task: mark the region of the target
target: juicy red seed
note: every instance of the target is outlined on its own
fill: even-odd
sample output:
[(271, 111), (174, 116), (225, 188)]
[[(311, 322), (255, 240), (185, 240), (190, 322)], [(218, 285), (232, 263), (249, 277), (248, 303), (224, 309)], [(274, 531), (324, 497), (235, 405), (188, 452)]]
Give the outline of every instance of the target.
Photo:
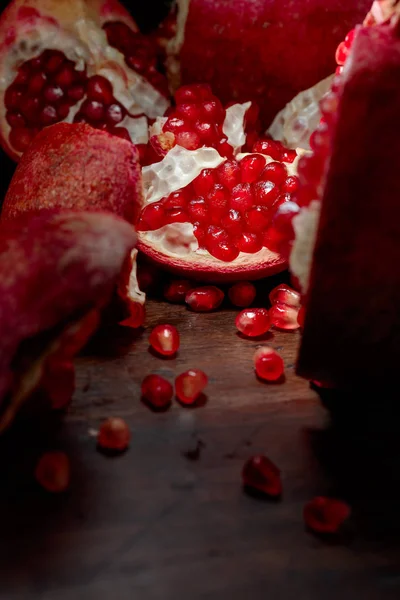
[(192, 183), (193, 188), (196, 194), (203, 197), (207, 195), (215, 183), (216, 183), (213, 171), (212, 169), (203, 169), (200, 174), (196, 177)]
[(45, 74), (40, 72), (38, 72), (33, 75), (30, 80), (28, 86), (28, 91), (31, 95), (36, 94), (40, 93), (43, 88), (45, 84), (47, 79)]
[(54, 79), (54, 83), (64, 89), (69, 88), (74, 82), (75, 74), (73, 65), (67, 64), (57, 73)]
[(281, 160), (284, 162), (289, 163), (293, 163), (297, 156), (297, 154), (296, 150), (283, 147), (282, 156)]
[(229, 289), (228, 294), (230, 300), (234, 306), (241, 307), (246, 307), (250, 306), (253, 302), (256, 296), (256, 288), (252, 283), (248, 282), (238, 282)]
[(191, 405), (196, 402), (206, 386), (208, 382), (207, 375), (202, 371), (198, 369), (191, 369), (179, 375), (175, 380), (175, 390), (178, 400), (185, 405)]
[(223, 123), (225, 116), (225, 111), (220, 101), (216, 97), (215, 99), (204, 102), (199, 106), (201, 118), (207, 121), (215, 123)]
[(264, 334), (270, 329), (270, 321), (268, 311), (263, 308), (256, 308), (252, 309), (246, 309), (240, 312), (236, 317), (235, 324), (238, 330), (244, 335), (251, 337), (256, 337)]
[(19, 108), (20, 104), (23, 94), (23, 88), (19, 88), (18, 86), (12, 85), (6, 90), (4, 99), (5, 107), (9, 110), (15, 110)]
[(324, 157), (317, 154), (313, 154), (309, 156), (304, 156), (300, 159), (298, 167), (299, 176), (300, 176), (302, 180), (312, 184), (318, 184), (323, 174), (325, 163)]
[(129, 446), (131, 435), (130, 430), (127, 424), (122, 418), (112, 417), (103, 422), (100, 428), (97, 439), (98, 445), (101, 448), (106, 450), (123, 451)]
[(122, 106), (114, 103), (109, 106), (108, 107), (106, 111), (106, 122), (112, 125), (116, 125), (120, 123), (124, 118), (126, 113)]
[(227, 262), (231, 262), (237, 258), (239, 254), (239, 250), (232, 242), (220, 240), (222, 241), (219, 241), (207, 244), (207, 248), (210, 254), (214, 257), (222, 261)]
[(229, 195), (227, 191), (222, 184), (214, 184), (207, 196), (207, 200), (209, 207), (211, 211), (215, 210), (219, 210), (226, 209), (228, 206)]
[(41, 125), (45, 125), (43, 126), (49, 125), (54, 123), (58, 120), (58, 116), (56, 108), (50, 105), (46, 105), (42, 110), (39, 117)]
[(201, 141), (199, 136), (195, 132), (191, 131), (179, 131), (175, 135), (176, 144), (189, 150), (195, 150), (201, 147)]
[(259, 181), (252, 185), (254, 195), (255, 203), (258, 205), (262, 205), (270, 207), (274, 204), (279, 195), (279, 190), (278, 186), (274, 183), (270, 181)]
[(180, 207), (186, 207), (189, 193), (184, 189), (171, 193), (164, 201), (163, 199), (163, 204), (165, 208)]
[(172, 117), (174, 118), (169, 118), (163, 127), (163, 131), (166, 132), (170, 132), (174, 134), (175, 135), (180, 132), (186, 130), (187, 126), (184, 120), (181, 119), (176, 117)]
[(45, 87), (43, 95), (45, 100), (50, 103), (56, 102), (63, 98), (64, 94), (64, 92), (61, 87), (56, 85), (50, 84)]
[(284, 182), (287, 176), (287, 171), (286, 167), (282, 163), (276, 162), (270, 162), (265, 168), (262, 173), (261, 178), (266, 181), (271, 181), (279, 186)]
[(57, 114), (59, 119), (64, 119), (68, 116), (70, 109), (70, 105), (67, 103), (62, 103), (58, 105), (57, 110)]
[(210, 86), (207, 84), (193, 84), (180, 87), (175, 94), (175, 98), (176, 104), (191, 103), (196, 103), (203, 100), (208, 100), (214, 98)]
[(193, 287), (190, 281), (186, 280), (173, 280), (164, 288), (164, 296), (166, 300), (172, 303), (184, 303), (187, 294)]
[(154, 230), (158, 229), (166, 224), (166, 216), (164, 208), (161, 203), (157, 202), (158, 203), (152, 203), (146, 206), (143, 210), (141, 214), (139, 225), (139, 230)]
[(325, 497), (316, 497), (304, 505), (303, 514), (304, 522), (311, 531), (321, 534), (332, 534), (337, 533), (340, 528), (349, 517), (352, 512), (348, 504), (338, 499)]
[(9, 135), (9, 140), (11, 145), (16, 151), (20, 152), (24, 152), (29, 146), (35, 134), (35, 132), (30, 129), (22, 127), (20, 128), (12, 129)]
[(267, 228), (271, 220), (271, 216), (269, 210), (264, 206), (254, 206), (247, 211), (245, 216), (246, 226), (247, 231), (254, 233), (259, 233)]
[(246, 131), (257, 126), (259, 117), (260, 110), (258, 106), (255, 102), (251, 102), (250, 106), (247, 110), (245, 116), (245, 127)]
[(168, 408), (170, 406), (173, 394), (173, 387), (167, 380), (160, 376), (156, 375), (148, 375), (142, 380), (141, 389), (142, 398), (155, 410), (160, 410)]
[(208, 312), (217, 309), (222, 304), (224, 297), (224, 292), (215, 286), (205, 286), (203, 287), (195, 288), (189, 291), (185, 298), (185, 301), (192, 310), (196, 312)]
[(293, 307), (286, 304), (282, 304), (278, 302), (274, 304), (271, 308), (269, 312), (271, 323), (274, 327), (279, 329), (288, 331), (295, 330), (299, 328), (298, 319), (298, 309)]
[(196, 198), (191, 201), (188, 204), (187, 210), (189, 215), (193, 222), (206, 223), (208, 220), (208, 208), (203, 198)]
[(271, 304), (279, 303), (284, 304), (296, 308), (300, 308), (301, 302), (301, 297), (299, 293), (285, 284), (280, 284), (271, 291), (269, 295), (269, 300)]
[(11, 112), (7, 111), (6, 115), (6, 119), (11, 128), (22, 128), (26, 126), (26, 121), (22, 115), (20, 114), (22, 113), (15, 112)]
[(43, 69), (46, 74), (53, 74), (57, 72), (61, 67), (65, 60), (65, 56), (62, 52), (55, 50), (45, 51), (43, 58)]
[(200, 107), (196, 104), (189, 104), (181, 104), (177, 106), (176, 110), (176, 114), (182, 119), (186, 121), (193, 122), (197, 121), (200, 117), (201, 112)]
[(180, 343), (180, 338), (178, 330), (174, 326), (167, 324), (163, 324), (155, 327), (152, 331), (149, 338), (149, 342), (152, 348), (159, 354), (165, 356), (172, 356), (178, 351)]
[(242, 477), (243, 485), (247, 488), (261, 492), (271, 497), (279, 497), (282, 493), (282, 485), (280, 475), (280, 471), (273, 462), (265, 456), (260, 455), (251, 457), (244, 465), (242, 472)]
[(85, 100), (82, 105), (80, 110), (84, 116), (88, 118), (91, 121), (101, 121), (104, 117), (104, 105), (98, 101), (90, 100)]
[(293, 193), (297, 191), (299, 187), (299, 180), (297, 176), (288, 176), (282, 185), (281, 190), (282, 192)]
[(180, 207), (174, 208), (167, 208), (165, 211), (166, 224), (173, 223), (184, 223), (189, 222), (189, 217), (187, 213), (184, 209)]
[(47, 491), (53, 493), (62, 493), (68, 489), (70, 482), (70, 462), (68, 457), (64, 452), (56, 451), (44, 453), (40, 458), (35, 469), (35, 480)]
[(242, 183), (252, 183), (258, 179), (265, 166), (265, 158), (259, 155), (252, 156), (247, 154), (240, 162), (241, 178)]
[(199, 137), (203, 145), (211, 146), (218, 141), (218, 133), (216, 128), (214, 124), (209, 122), (197, 121), (194, 125), (194, 131)]
[(26, 96), (21, 99), (20, 108), (21, 112), (25, 118), (29, 120), (36, 121), (39, 112), (41, 107), (41, 104), (39, 98)]
[(294, 217), (300, 210), (297, 204), (293, 202), (285, 202), (284, 204), (280, 205), (273, 218), (271, 226), (266, 233), (265, 239), (265, 243), (268, 248), (274, 251), (281, 253), (288, 258), (290, 251), (292, 242), (295, 236), (292, 222)]
[(232, 158), (233, 156), (233, 151), (234, 153), (232, 146), (228, 143), (226, 138), (221, 138), (216, 145), (216, 148), (221, 156), (228, 158)]
[(253, 152), (265, 154), (269, 156), (275, 160), (282, 160), (282, 155), (284, 148), (281, 143), (274, 140), (265, 139), (263, 140), (258, 140), (254, 145), (252, 149)]
[(246, 232), (242, 232), (236, 239), (236, 245), (238, 249), (242, 252), (247, 253), (256, 253), (262, 249), (262, 241), (258, 235), (254, 233)]
[(88, 98), (91, 100), (94, 100), (106, 105), (111, 105), (114, 101), (113, 90), (112, 85), (107, 79), (99, 75), (96, 75), (91, 77), (88, 81), (86, 90)]
[(237, 236), (242, 232), (244, 224), (243, 219), (240, 213), (234, 209), (230, 209), (227, 214), (223, 215), (221, 219), (221, 225), (224, 230), (231, 236)]
[(218, 180), (223, 186), (229, 190), (232, 190), (236, 185), (240, 183), (241, 179), (241, 174), (239, 164), (234, 160), (227, 160), (219, 166), (216, 170)]
[(345, 62), (347, 58), (349, 52), (349, 48), (347, 46), (345, 42), (342, 42), (338, 45), (335, 56), (336, 62), (339, 65), (343, 65)]
[(196, 238), (198, 242), (200, 248), (203, 248), (204, 246), (206, 234), (205, 228), (201, 226), (201, 223), (197, 222), (196, 221), (193, 225), (193, 231)]
[(276, 381), (281, 378), (284, 372), (284, 364), (281, 357), (272, 347), (265, 346), (256, 350), (253, 359), (255, 370), (258, 377), (266, 381)]
[[(68, 89), (67, 94), (70, 99), (76, 102), (82, 99), (83, 98), (85, 94), (85, 90), (84, 86), (80, 85), (74, 85)], [(62, 91), (61, 88), (56, 88), (59, 89)]]
[(229, 242), (229, 237), (226, 231), (222, 228), (218, 226), (214, 225), (210, 225), (207, 229), (206, 234), (206, 242), (207, 246), (219, 242)]
[(274, 201), (273, 208), (274, 210), (278, 208), (283, 203), (292, 201), (292, 195), (288, 193), (283, 193), (285, 194), (280, 194), (275, 202)]
[(242, 213), (246, 212), (249, 208), (251, 208), (254, 202), (254, 198), (250, 183), (240, 183), (233, 188), (231, 193), (230, 204), (230, 208), (238, 211)]

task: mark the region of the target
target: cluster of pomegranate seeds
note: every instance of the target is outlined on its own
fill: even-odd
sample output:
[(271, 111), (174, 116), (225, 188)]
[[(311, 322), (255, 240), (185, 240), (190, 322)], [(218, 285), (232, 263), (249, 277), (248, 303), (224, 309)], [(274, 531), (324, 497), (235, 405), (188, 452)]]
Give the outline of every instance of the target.
[(268, 311), (263, 308), (252, 308), (243, 310), (236, 316), (235, 324), (240, 333), (248, 337), (257, 337), (266, 333), (270, 328), (271, 324)]
[(136, 72), (148, 80), (159, 92), (168, 97), (169, 93), (167, 79), (160, 71), (161, 67), (159, 59), (157, 46), (154, 40), (150, 36), (146, 36), (138, 32), (134, 32), (129, 26), (122, 22), (113, 21), (107, 23), (102, 27), (105, 31), (109, 45), (120, 51), (124, 56), (126, 64)]
[[(297, 152), (293, 149), (287, 148), (279, 141), (264, 137), (257, 139), (251, 148), (251, 152), (256, 153), (260, 153), (265, 154), (269, 156), (276, 161), (286, 162), (289, 163), (293, 163), (297, 156)], [(291, 182), (295, 189), (289, 191), (295, 191), (297, 188), (295, 182)]]
[(190, 307), (190, 309), (196, 312), (209, 312), (218, 308), (222, 303), (224, 299), (224, 292), (215, 286), (206, 286), (192, 289), (186, 294), (185, 299), (186, 304)]
[(261, 455), (256, 455), (247, 460), (242, 471), (242, 479), (244, 487), (261, 493), (271, 497), (279, 497), (282, 493), (282, 484), (280, 475), (280, 471), (272, 461), (265, 456)]
[(165, 410), (171, 403), (173, 392), (173, 387), (167, 380), (160, 376), (152, 374), (145, 377), (142, 383), (141, 388), (142, 397), (153, 410)]
[(303, 516), (306, 526), (312, 531), (319, 534), (333, 534), (337, 533), (343, 524), (350, 516), (351, 510), (348, 504), (338, 499), (320, 496), (314, 498), (305, 505), (303, 511)]
[(175, 355), (179, 348), (180, 340), (179, 332), (174, 326), (167, 324), (162, 324), (155, 327), (152, 331), (149, 338), (149, 342), (154, 351), (163, 356), (171, 356)]
[(272, 305), (269, 314), (271, 322), (271, 325), (279, 329), (288, 331), (295, 330), (299, 328), (298, 316), (301, 304), (301, 297), (299, 293), (285, 284), (281, 284), (272, 290), (269, 295), (269, 299)]
[(287, 227), (291, 228), (291, 218), (299, 209), (292, 199), (298, 188), (298, 177), (288, 175), (287, 167), (281, 162), (275, 160), (267, 164), (267, 158), (259, 154), (245, 156), (240, 162), (233, 159), (226, 161), (215, 169), (203, 169), (193, 182), (157, 202), (150, 203), (142, 210), (137, 229), (143, 231), (156, 230), (171, 223), (192, 223), (199, 247), (208, 251), (213, 257), (225, 262), (233, 262), (241, 252), (254, 254), (265, 247), (275, 250), (278, 246), (277, 237), (286, 235)]
[(127, 449), (129, 445), (131, 436), (130, 430), (127, 424), (123, 419), (116, 417), (111, 417), (102, 423), (98, 434), (97, 441), (98, 445), (101, 449), (121, 452)]
[(70, 464), (68, 456), (64, 452), (58, 451), (52, 451), (42, 455), (37, 464), (35, 470), (35, 477), (37, 482), (47, 491), (53, 493), (60, 493), (65, 491), (68, 489), (70, 482)]
[(186, 296), (193, 286), (189, 280), (172, 280), (165, 286), (164, 291), (164, 296), (167, 301), (171, 303), (184, 304)]
[(231, 302), (234, 306), (241, 307), (246, 307), (250, 306), (253, 302), (256, 296), (256, 290), (255, 286), (250, 282), (239, 282), (230, 287), (228, 291), (228, 295)]
[(282, 376), (284, 372), (284, 364), (280, 355), (272, 348), (267, 346), (264, 346), (256, 350), (253, 359), (255, 370), (258, 377), (263, 380), (271, 382), (279, 380)]
[(343, 66), (348, 56), (353, 42), (355, 37), (356, 31), (355, 29), (352, 29), (347, 35), (344, 41), (340, 43), (336, 51), (336, 56), (335, 54), (336, 61), (338, 65), (337, 74), (341, 74)]
[(202, 370), (196, 369), (191, 369), (177, 376), (175, 383), (175, 392), (178, 399), (183, 405), (193, 405), (202, 393), (208, 382), (207, 375)]

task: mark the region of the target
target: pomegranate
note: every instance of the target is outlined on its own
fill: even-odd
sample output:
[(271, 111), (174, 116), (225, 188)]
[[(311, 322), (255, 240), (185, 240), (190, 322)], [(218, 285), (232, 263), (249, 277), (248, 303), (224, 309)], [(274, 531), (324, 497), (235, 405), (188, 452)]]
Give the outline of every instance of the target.
[(263, 335), (269, 330), (271, 325), (269, 313), (265, 308), (255, 308), (253, 309), (244, 309), (236, 316), (235, 324), (240, 333), (248, 337), (257, 337)]
[[(135, 242), (135, 234), (129, 225), (114, 215), (98, 213), (70, 213), (56, 214), (44, 212), (38, 216), (30, 216), (8, 223), (0, 223), (0, 280), (2, 303), (0, 326), (2, 343), (0, 358), (0, 432), (8, 427), (18, 410), (37, 388), (45, 388), (56, 408), (60, 408), (60, 388), (56, 386), (55, 373), (59, 373), (81, 348), (98, 324), (100, 310), (109, 301), (115, 286), (124, 260)], [(60, 385), (64, 385), (64, 378), (60, 378)]]
[(53, 493), (60, 493), (64, 492), (69, 488), (70, 482), (70, 462), (68, 457), (64, 452), (58, 451), (44, 453), (40, 458), (35, 469), (35, 477), (38, 483), (47, 491)]
[(175, 381), (175, 389), (176, 395), (181, 404), (188, 406), (194, 405), (202, 393), (208, 382), (208, 377), (202, 370), (196, 369), (189, 369), (189, 370), (179, 375)]
[(334, 55), (336, 47), (350, 29), (361, 21), (369, 7), (371, 0), (313, 0), (309, 2), (286, 0), (178, 0), (177, 33), (168, 44), (169, 58), (167, 62), (170, 80), (175, 87), (183, 83), (209, 82), (224, 102), (234, 99), (238, 101), (254, 100), (260, 105), (263, 124), (268, 127), (277, 112), (285, 106), (298, 92), (312, 86), (334, 71)]
[(272, 348), (267, 346), (264, 346), (255, 351), (253, 359), (255, 370), (258, 377), (263, 380), (271, 382), (279, 380), (284, 375), (284, 365), (283, 360), (279, 354)]
[[(395, 214), (400, 186), (396, 165), (398, 155), (400, 122), (398, 111), (400, 96), (400, 29), (398, 15), (392, 21), (373, 27), (358, 27), (344, 70), (320, 105), (324, 119), (313, 139), (314, 153), (299, 166), (300, 188), (298, 201), (304, 206), (294, 221), (296, 238), (291, 257), (291, 268), (300, 281), (305, 295), (305, 322), (297, 369), (301, 375), (328, 385), (344, 386), (361, 385), (369, 386), (394, 379), (398, 370), (400, 340), (397, 326), (399, 246), (397, 242), (400, 232)], [(385, 111), (380, 111), (381, 99), (385, 97)]]
[(178, 330), (173, 325), (163, 324), (155, 327), (152, 331), (149, 338), (149, 344), (156, 353), (162, 356), (174, 356), (178, 351), (180, 343), (180, 338)]
[(248, 490), (259, 492), (267, 496), (276, 498), (282, 495), (282, 482), (279, 468), (268, 458), (263, 455), (256, 455), (247, 460), (242, 469), (242, 478), (243, 484)]
[(189, 308), (195, 312), (209, 312), (217, 309), (222, 303), (225, 297), (223, 291), (214, 286), (204, 286), (199, 288), (194, 288), (189, 291), (185, 297), (185, 301)]
[(167, 301), (171, 303), (184, 304), (187, 293), (191, 290), (193, 286), (189, 280), (171, 280), (165, 287), (164, 292), (164, 296)]
[(97, 440), (98, 445), (101, 450), (122, 452), (128, 448), (130, 442), (131, 436), (130, 430), (127, 424), (123, 419), (116, 417), (112, 417), (103, 422), (98, 433)]
[(149, 375), (144, 378), (141, 386), (142, 398), (152, 410), (158, 411), (165, 410), (170, 406), (173, 394), (173, 386), (164, 378), (157, 375)]
[(255, 299), (256, 295), (256, 288), (252, 283), (244, 281), (236, 283), (229, 289), (228, 294), (230, 300), (233, 305), (239, 307), (247, 307), (251, 305)]
[(152, 43), (138, 32), (136, 24), (117, 0), (13, 0), (0, 17), (0, 130), (0, 141), (10, 156), (18, 160), (38, 132), (44, 127), (59, 122), (84, 122), (139, 144), (148, 142), (148, 120), (163, 114), (168, 106), (166, 80), (157, 70), (157, 50)]
[(304, 521), (308, 529), (318, 534), (336, 534), (351, 514), (351, 510), (348, 504), (335, 498), (331, 498), (319, 496), (314, 498), (305, 505), (303, 511), (303, 515)]

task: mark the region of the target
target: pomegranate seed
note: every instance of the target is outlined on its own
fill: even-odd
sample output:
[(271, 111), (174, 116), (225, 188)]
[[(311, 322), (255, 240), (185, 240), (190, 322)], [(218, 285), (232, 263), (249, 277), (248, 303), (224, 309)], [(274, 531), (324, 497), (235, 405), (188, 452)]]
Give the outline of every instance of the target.
[(54, 83), (64, 89), (64, 90), (68, 88), (73, 84), (75, 75), (73, 65), (67, 64), (60, 69), (54, 78)]
[(227, 209), (229, 197), (228, 193), (222, 184), (214, 184), (207, 196), (207, 201), (211, 211), (217, 211), (218, 214), (226, 209)]
[(299, 310), (297, 318), (298, 323), (300, 328), (303, 328), (304, 326), (305, 314), (305, 308), (303, 305)]
[(175, 135), (180, 132), (184, 131), (186, 128), (186, 123), (182, 119), (176, 118), (169, 118), (163, 127), (163, 131), (166, 132), (170, 132), (174, 134)]
[(98, 102), (106, 105), (110, 105), (114, 102), (113, 89), (111, 83), (105, 78), (99, 75), (95, 75), (88, 80), (86, 89), (87, 95), (90, 100), (98, 101)]
[(215, 225), (212, 225), (208, 227), (206, 234), (206, 245), (211, 245), (215, 243), (222, 242), (228, 242), (229, 238), (227, 232), (222, 228)]
[(68, 116), (70, 109), (70, 105), (66, 103), (62, 103), (58, 105), (57, 110), (57, 114), (59, 119), (64, 119)]
[(60, 493), (66, 491), (70, 484), (70, 464), (68, 456), (64, 452), (56, 451), (52, 451), (42, 455), (37, 464), (35, 470), (35, 477), (38, 483), (47, 491), (53, 493)]
[(269, 295), (269, 300), (271, 304), (279, 303), (288, 305), (295, 308), (299, 308), (301, 303), (301, 297), (299, 293), (285, 284), (280, 284), (271, 291)]
[(253, 359), (255, 370), (258, 377), (267, 381), (276, 381), (281, 378), (284, 372), (284, 364), (281, 357), (273, 348), (266, 346), (256, 349)]
[(242, 183), (252, 183), (256, 181), (259, 177), (265, 166), (265, 158), (259, 155), (253, 156), (247, 155), (240, 161), (241, 179)]
[(231, 209), (239, 211), (240, 213), (244, 213), (247, 210), (253, 206), (254, 199), (251, 187), (249, 183), (240, 183), (233, 188), (231, 193), (230, 204)]
[(182, 119), (186, 121), (193, 122), (197, 121), (200, 117), (201, 112), (200, 108), (197, 104), (185, 103), (186, 104), (181, 104), (177, 106), (176, 110), (176, 114)]
[(206, 122), (201, 121), (197, 121), (194, 125), (194, 131), (199, 137), (203, 145), (211, 146), (218, 141), (218, 135), (214, 124)]
[[(85, 88), (81, 85), (75, 85), (70, 88), (69, 88), (67, 92), (68, 98), (69, 98), (74, 101), (77, 102), (83, 98), (85, 94)], [(59, 89), (62, 91), (61, 88), (56, 88)]]
[(207, 375), (202, 371), (198, 369), (191, 369), (179, 375), (175, 380), (175, 390), (178, 400), (185, 405), (192, 405), (199, 397), (208, 382)]
[(259, 181), (254, 183), (252, 187), (256, 204), (265, 206), (270, 207), (274, 204), (279, 194), (279, 187), (274, 183), (270, 181)]
[(231, 236), (236, 236), (242, 233), (243, 227), (244, 226), (243, 219), (239, 212), (235, 210), (230, 209), (226, 214), (222, 216), (221, 221), (221, 225), (224, 230)]
[(252, 233), (259, 233), (266, 230), (271, 220), (271, 216), (268, 209), (264, 206), (254, 206), (248, 210), (245, 215), (246, 227), (247, 230)]
[(271, 323), (275, 328), (288, 331), (291, 330), (295, 330), (299, 328), (298, 319), (298, 309), (287, 305), (286, 304), (276, 303), (271, 308), (269, 312)]
[(5, 107), (9, 110), (14, 110), (19, 109), (21, 100), (23, 95), (23, 88), (13, 85), (12, 85), (6, 90), (4, 98)]
[(207, 249), (211, 255), (220, 260), (226, 262), (231, 262), (237, 258), (239, 254), (239, 249), (232, 244), (226, 241), (221, 240), (207, 245)]
[(282, 160), (282, 153), (284, 148), (281, 143), (274, 140), (266, 139), (263, 140), (259, 140), (253, 145), (252, 152), (265, 154), (277, 161)]
[(324, 157), (317, 154), (313, 154), (311, 155), (302, 157), (299, 162), (298, 169), (299, 175), (303, 180), (315, 185), (319, 183), (323, 173), (325, 165), (325, 161)]
[(296, 193), (295, 197), (296, 203), (300, 206), (308, 206), (312, 200), (317, 199), (317, 194), (314, 187), (309, 185), (300, 187)]
[(190, 281), (186, 280), (173, 280), (164, 288), (164, 296), (166, 300), (172, 303), (184, 303), (186, 295), (193, 287)]
[(246, 307), (250, 306), (253, 302), (256, 296), (256, 288), (252, 283), (248, 282), (238, 282), (229, 289), (228, 294), (230, 300), (234, 306), (241, 307)]
[(58, 120), (58, 116), (56, 108), (50, 105), (46, 105), (42, 110), (39, 117), (40, 123), (44, 126), (49, 125), (54, 123)]
[(20, 113), (16, 112), (9, 112), (9, 110), (6, 114), (6, 119), (11, 128), (24, 128), (26, 125), (26, 121), (22, 115)]
[(31, 130), (23, 127), (21, 128), (12, 129), (9, 135), (9, 140), (11, 145), (16, 151), (20, 152), (24, 152), (29, 146), (34, 136), (34, 132)]
[(296, 158), (297, 158), (297, 154), (296, 150), (283, 147), (281, 160), (287, 163), (293, 163)]
[(204, 101), (200, 106), (201, 118), (211, 122), (217, 123), (221, 123), (224, 121), (226, 113), (219, 99), (215, 98), (215, 99)]
[(94, 122), (104, 120), (104, 105), (97, 101), (85, 100), (81, 106), (80, 110), (85, 117), (89, 120)]
[(339, 65), (343, 65), (345, 62), (349, 52), (349, 50), (345, 42), (341, 42), (337, 48), (335, 56), (336, 63)]
[(138, 226), (138, 230), (155, 230), (160, 228), (166, 224), (166, 216), (165, 211), (163, 205), (158, 202), (149, 204), (143, 209)]
[(278, 162), (270, 162), (263, 171), (261, 176), (264, 181), (270, 181), (274, 183), (279, 186), (283, 184), (283, 183), (287, 177), (287, 171), (286, 167), (282, 164)]
[(149, 342), (152, 348), (159, 354), (163, 356), (172, 356), (178, 351), (180, 343), (180, 337), (177, 330), (174, 326), (167, 324), (163, 324), (155, 327), (152, 331), (149, 338)]
[(173, 387), (167, 380), (160, 376), (156, 375), (149, 375), (144, 378), (141, 387), (142, 398), (150, 405), (153, 410), (161, 410), (169, 407), (173, 396)]
[(193, 199), (189, 203), (187, 209), (190, 217), (192, 221), (196, 221), (200, 223), (207, 223), (208, 219), (208, 208), (205, 200), (201, 197)]
[(270, 327), (270, 321), (268, 311), (263, 308), (256, 308), (252, 309), (246, 309), (240, 312), (236, 317), (235, 324), (238, 330), (244, 335), (250, 337), (257, 337), (266, 333)]
[(176, 144), (189, 150), (195, 150), (201, 147), (201, 141), (199, 136), (195, 132), (189, 131), (182, 131), (175, 134), (176, 140)]
[(236, 245), (238, 249), (242, 252), (247, 253), (254, 253), (259, 252), (262, 248), (262, 242), (260, 238), (257, 234), (248, 232), (243, 232), (236, 238)]
[(179, 207), (174, 208), (169, 208), (165, 210), (166, 224), (173, 223), (184, 223), (189, 222), (189, 217), (185, 210)]
[(220, 155), (227, 158), (232, 158), (233, 156), (233, 150), (232, 146), (228, 143), (227, 138), (221, 138), (216, 146), (216, 147)]
[(206, 236), (206, 232), (204, 228), (202, 227), (200, 223), (196, 222), (193, 225), (193, 231), (196, 238), (198, 242), (200, 248), (204, 248), (204, 245)]
[(297, 176), (291, 176), (287, 177), (283, 184), (280, 190), (284, 193), (286, 192), (291, 194), (297, 191), (299, 186), (299, 180)]
[(203, 287), (195, 288), (189, 291), (185, 297), (185, 301), (192, 310), (196, 312), (207, 312), (215, 310), (222, 304), (224, 297), (224, 292), (215, 286), (205, 286)]
[(337, 533), (340, 528), (349, 517), (352, 512), (348, 504), (338, 499), (319, 496), (306, 503), (303, 510), (303, 517), (307, 528), (316, 533), (321, 534), (332, 534)]
[(116, 417), (111, 417), (102, 423), (97, 438), (98, 446), (104, 450), (123, 451), (127, 449), (129, 445), (131, 436), (130, 430), (127, 424), (123, 419)]
[(227, 160), (219, 166), (216, 170), (217, 177), (219, 182), (227, 189), (231, 191), (234, 187), (240, 183), (241, 177), (241, 173), (240, 168), (238, 164), (235, 160)]
[(193, 188), (196, 194), (196, 195), (204, 197), (209, 193), (211, 189), (214, 185), (216, 183), (213, 171), (210, 169), (203, 169), (199, 175), (194, 180), (192, 183)]
[(36, 73), (34, 73), (31, 78), (28, 85), (28, 92), (33, 95), (34, 94), (39, 94), (43, 88), (45, 84), (47, 79), (45, 74), (40, 72)]
[(120, 123), (124, 118), (126, 113), (122, 106), (118, 104), (112, 103), (107, 109), (105, 115), (107, 123), (111, 125), (116, 125)]
[(20, 102), (20, 108), (21, 112), (25, 118), (29, 121), (36, 121), (39, 112), (41, 107), (41, 104), (39, 98), (35, 97), (24, 96)]
[(291, 245), (295, 235), (292, 223), (293, 218), (299, 211), (298, 205), (293, 202), (286, 202), (279, 206), (279, 207), (273, 218), (271, 226), (266, 233), (265, 240), (266, 246), (273, 251), (280, 253), (284, 256), (288, 257), (290, 253)]
[(244, 465), (242, 472), (242, 477), (243, 485), (251, 490), (255, 490), (271, 497), (279, 497), (282, 493), (282, 486), (280, 474), (280, 471), (272, 461), (265, 456), (260, 455), (249, 458)]
[(64, 94), (64, 93), (63, 89), (59, 86), (51, 84), (45, 87), (43, 94), (44, 98), (47, 102), (52, 103), (56, 102), (63, 98)]
[(202, 100), (213, 99), (213, 95), (210, 86), (207, 84), (192, 84), (190, 85), (183, 86), (177, 90), (175, 94), (175, 98), (176, 104), (191, 103), (196, 103)]

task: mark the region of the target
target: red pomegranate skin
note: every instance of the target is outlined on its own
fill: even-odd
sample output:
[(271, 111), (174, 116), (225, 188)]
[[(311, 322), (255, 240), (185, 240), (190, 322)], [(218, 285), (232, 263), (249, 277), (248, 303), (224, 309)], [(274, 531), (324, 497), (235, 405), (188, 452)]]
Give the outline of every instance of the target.
[(141, 200), (141, 173), (136, 147), (129, 142), (93, 128), (88, 125), (59, 123), (43, 130), (37, 136), (30, 147), (21, 158), (5, 198), (1, 218), (4, 222), (27, 212), (35, 212), (46, 209), (109, 211), (132, 223), (136, 218)]
[(224, 102), (253, 100), (260, 105), (263, 125), (268, 126), (277, 113), (299, 92), (312, 86), (335, 71), (335, 52), (337, 46), (356, 23), (361, 23), (371, 4), (371, 0), (190, 0), (183, 45), (180, 52), (181, 72), (181, 83), (206, 82), (210, 83), (215, 94)]
[[(22, 357), (21, 344), (55, 328), (49, 342), (54, 344), (54, 352), (60, 351), (55, 341), (58, 335), (65, 345), (65, 355), (70, 355), (79, 350), (80, 344), (78, 339), (82, 331), (64, 333), (71, 323), (81, 320), (87, 314), (102, 308), (108, 301), (114, 289), (124, 260), (137, 241), (132, 226), (112, 214), (83, 212), (56, 214), (51, 211), (44, 211), (40, 216), (30, 215), (10, 223), (2, 222), (0, 226), (0, 294), (2, 299), (0, 314), (0, 413), (10, 408), (4, 401), (12, 388), (14, 396), (21, 388), (22, 384), (32, 390), (22, 377), (32, 365), (33, 356)], [(89, 333), (96, 320), (95, 314), (90, 323), (84, 321), (84, 327)], [(4, 424), (0, 418), (0, 432)], [(40, 355), (36, 352), (34, 358), (38, 359)]]
[[(386, 24), (372, 28), (362, 28), (356, 37), (343, 76), (343, 88), (336, 113), (338, 119), (332, 140), (332, 149), (322, 201), (322, 209), (307, 297), (304, 328), (297, 369), (301, 376), (339, 387), (362, 385), (389, 384), (397, 379), (400, 357), (400, 210), (398, 200), (400, 196), (399, 160), (400, 154), (400, 34)], [(384, 101), (385, 111), (381, 110)]]

